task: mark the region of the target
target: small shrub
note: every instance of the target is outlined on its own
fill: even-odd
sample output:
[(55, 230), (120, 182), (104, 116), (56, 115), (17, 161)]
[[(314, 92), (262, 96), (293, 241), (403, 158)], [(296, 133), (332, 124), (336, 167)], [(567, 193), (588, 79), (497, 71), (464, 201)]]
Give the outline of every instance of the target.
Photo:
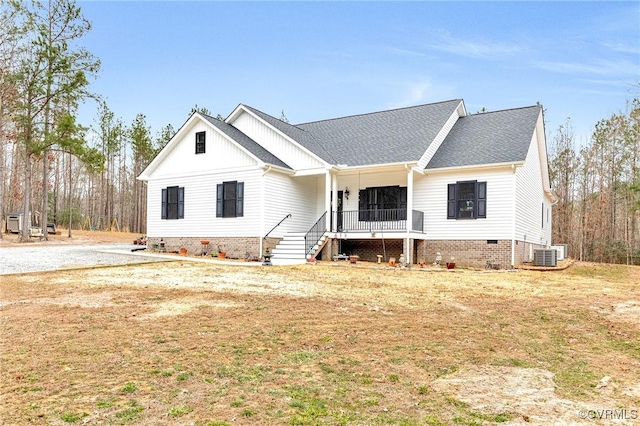
[(256, 413), (256, 411), (251, 409), (244, 409), (242, 412), (242, 416), (245, 417), (251, 417), (255, 415)]
[(133, 382), (129, 382), (124, 385), (122, 389), (122, 392), (129, 393), (133, 393), (137, 388), (136, 384)]
[(418, 387), (418, 392), (420, 395), (424, 395), (428, 394), (429, 391), (427, 386), (423, 385)]
[(179, 406), (175, 407), (170, 407), (168, 411), (169, 417), (174, 418), (178, 418), (183, 416), (193, 411), (193, 407), (187, 406)]
[(74, 423), (78, 421), (87, 416), (88, 416), (88, 413), (84, 412), (80, 413), (65, 413), (60, 416), (61, 420), (67, 423)]

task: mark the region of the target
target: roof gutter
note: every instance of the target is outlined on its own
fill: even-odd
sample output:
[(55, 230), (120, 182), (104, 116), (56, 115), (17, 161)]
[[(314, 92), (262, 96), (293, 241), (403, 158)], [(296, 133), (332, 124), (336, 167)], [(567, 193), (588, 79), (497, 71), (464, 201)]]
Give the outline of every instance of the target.
[(418, 163), (416, 160), (411, 162), (401, 162), (389, 163), (352, 166), (346, 165), (339, 165), (332, 167), (332, 170), (335, 170), (339, 172), (360, 172), (367, 169), (371, 170), (375, 170), (388, 168), (407, 169), (410, 167), (415, 167)]
[(484, 164), (476, 165), (456, 166), (439, 168), (427, 169), (424, 170), (424, 174), (438, 173), (440, 172), (455, 171), (477, 169), (507, 168), (512, 168), (519, 167), (524, 165), (524, 160), (521, 161)]

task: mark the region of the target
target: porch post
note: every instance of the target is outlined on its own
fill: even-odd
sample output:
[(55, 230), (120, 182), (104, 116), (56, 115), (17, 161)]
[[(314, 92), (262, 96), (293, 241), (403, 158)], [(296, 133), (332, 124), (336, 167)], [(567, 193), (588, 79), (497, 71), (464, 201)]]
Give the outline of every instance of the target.
[(330, 190), (331, 186), (331, 177), (330, 170), (327, 168), (325, 176), (325, 212), (327, 212), (327, 216), (325, 221), (326, 225), (326, 231), (330, 231), (331, 199), (331, 194)]
[(405, 257), (408, 264), (412, 264), (412, 247), (410, 235), (412, 229), (413, 203), (413, 167), (408, 168), (407, 181), (407, 203), (406, 226), (406, 250)]
[(337, 232), (337, 205), (338, 195), (337, 191), (338, 187), (337, 182), (337, 175), (333, 174), (332, 177), (332, 204), (333, 208), (331, 213), (332, 221), (332, 232)]

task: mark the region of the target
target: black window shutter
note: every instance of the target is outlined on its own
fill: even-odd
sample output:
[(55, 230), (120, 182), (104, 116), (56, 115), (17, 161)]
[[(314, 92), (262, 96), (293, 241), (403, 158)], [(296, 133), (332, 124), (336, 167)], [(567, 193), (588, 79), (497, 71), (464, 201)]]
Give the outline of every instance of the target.
[(398, 208), (402, 209), (407, 207), (407, 187), (400, 187), (399, 190), (399, 203)]
[(217, 184), (217, 188), (216, 207), (216, 217), (223, 217), (223, 184)]
[(367, 192), (365, 189), (361, 189), (360, 191), (359, 189), (359, 197), (358, 201), (359, 209), (359, 219), (360, 221), (364, 221), (368, 220), (368, 213), (364, 211), (367, 210), (368, 201), (367, 198)]
[(447, 219), (456, 219), (456, 190), (457, 184), (448, 184), (447, 205)]
[(179, 219), (183, 219), (184, 217), (184, 187), (180, 187), (179, 189), (178, 187), (178, 197), (177, 214), (177, 218)]
[(161, 200), (161, 219), (167, 219), (167, 189), (163, 187), (162, 191)]
[(238, 182), (237, 184), (236, 199), (236, 217), (242, 217), (243, 215), (243, 203), (244, 195), (243, 197), (244, 191), (244, 183), (242, 182)]
[(400, 209), (397, 220), (406, 220), (407, 218), (407, 187), (402, 187), (400, 188), (399, 189), (399, 202), (397, 208)]
[(486, 218), (486, 188), (487, 182), (477, 182), (477, 188), (476, 186), (477, 194), (477, 218)]

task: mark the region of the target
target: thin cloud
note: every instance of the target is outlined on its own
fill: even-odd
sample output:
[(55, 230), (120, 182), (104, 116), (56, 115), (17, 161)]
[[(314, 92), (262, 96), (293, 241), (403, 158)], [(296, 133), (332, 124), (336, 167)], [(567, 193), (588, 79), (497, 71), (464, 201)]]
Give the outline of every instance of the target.
[(637, 75), (638, 65), (624, 60), (620, 61), (606, 60), (601, 60), (594, 63), (568, 62), (540, 61), (534, 62), (535, 66), (544, 70), (558, 73), (569, 74), (589, 74), (603, 76)]
[(389, 53), (394, 55), (408, 57), (423, 57), (427, 56), (425, 53), (413, 50), (404, 49), (392, 47), (385, 47), (384, 49)]
[(615, 52), (624, 53), (628, 53), (636, 55), (640, 55), (640, 48), (636, 45), (631, 45), (620, 43), (604, 43), (603, 46), (612, 50)]
[(388, 103), (388, 108), (393, 109), (416, 105), (426, 103), (433, 101), (440, 101), (451, 97), (450, 93), (453, 91), (451, 87), (445, 84), (438, 84), (436, 87), (429, 79), (425, 79), (412, 83), (403, 91), (404, 95), (399, 101)]
[(427, 44), (428, 48), (449, 53), (460, 56), (474, 58), (488, 58), (500, 56), (507, 56), (516, 54), (524, 51), (525, 47), (515, 44), (477, 40), (472, 41), (455, 38), (448, 35), (441, 35), (433, 42)]

